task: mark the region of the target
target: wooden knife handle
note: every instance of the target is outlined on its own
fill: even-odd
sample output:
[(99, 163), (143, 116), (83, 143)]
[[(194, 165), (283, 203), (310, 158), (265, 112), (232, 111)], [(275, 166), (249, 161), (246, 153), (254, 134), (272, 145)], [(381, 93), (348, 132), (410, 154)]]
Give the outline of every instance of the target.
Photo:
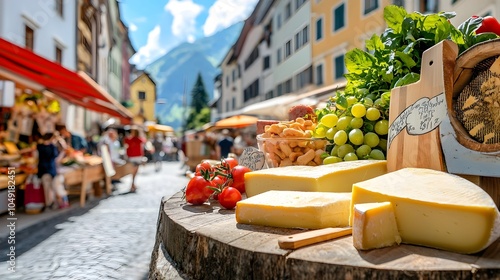
[(288, 236), (285, 236), (278, 238), (278, 244), (281, 249), (296, 249), (305, 246), (325, 241), (344, 236), (352, 234), (352, 227), (347, 227), (345, 228), (327, 228), (316, 230), (309, 231)]

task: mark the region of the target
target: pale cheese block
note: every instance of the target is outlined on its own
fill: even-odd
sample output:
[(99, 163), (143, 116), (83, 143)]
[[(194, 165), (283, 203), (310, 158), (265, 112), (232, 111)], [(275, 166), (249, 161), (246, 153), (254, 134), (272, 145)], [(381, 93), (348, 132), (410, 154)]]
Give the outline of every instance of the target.
[(493, 200), (486, 192), (476, 185), (458, 176), (443, 172), (428, 169), (412, 168), (405, 168), (382, 176), (353, 184), (350, 224), (353, 222), (354, 205), (362, 203), (379, 202), (391, 202), (394, 208), (397, 225), (403, 243), (425, 246), (462, 253), (475, 253), (484, 249), (500, 237), (500, 213)]
[(268, 191), (238, 202), (236, 208), (236, 219), (238, 223), (267, 226), (286, 228), (298, 228), (317, 229), (329, 227), (346, 227), (349, 223), (349, 213), (350, 209), (351, 193), (336, 193), (285, 191)]
[(247, 197), (251, 197), (258, 194), (271, 190), (309, 191), (322, 192), (351, 192), (353, 183), (365, 180), (388, 173), (387, 172), (387, 165), (385, 160), (361, 160), (357, 161), (341, 162), (333, 164), (317, 166), (292, 166), (264, 169), (245, 173), (245, 185)]
[(401, 243), (401, 238), (398, 231), (396, 220), (392, 204), (389, 202), (384, 202), (380, 203), (364, 203), (354, 205), (352, 232), (354, 247), (360, 250), (367, 250), (397, 245)]

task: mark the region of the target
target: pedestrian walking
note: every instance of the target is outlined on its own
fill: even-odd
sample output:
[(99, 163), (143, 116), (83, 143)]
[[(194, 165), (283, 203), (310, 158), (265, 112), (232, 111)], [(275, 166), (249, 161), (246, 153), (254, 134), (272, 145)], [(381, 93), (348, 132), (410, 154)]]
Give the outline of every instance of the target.
[(132, 193), (136, 191), (137, 187), (135, 184), (136, 175), (137, 175), (139, 167), (144, 161), (144, 147), (146, 142), (145, 138), (139, 135), (139, 130), (136, 128), (132, 128), (130, 131), (130, 135), (126, 137), (124, 141), (126, 149), (126, 153), (129, 161), (133, 164), (132, 178), (132, 182), (130, 190)]

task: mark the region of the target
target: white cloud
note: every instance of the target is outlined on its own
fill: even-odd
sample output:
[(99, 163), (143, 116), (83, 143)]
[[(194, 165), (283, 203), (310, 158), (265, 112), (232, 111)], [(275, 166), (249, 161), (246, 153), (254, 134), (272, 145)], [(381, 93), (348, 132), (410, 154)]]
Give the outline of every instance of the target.
[(129, 31), (134, 32), (135, 30), (136, 32), (138, 28), (137, 25), (133, 24), (135, 23), (130, 23), (129, 28), (128, 26)]
[(137, 68), (142, 69), (150, 63), (157, 59), (166, 53), (165, 48), (162, 48), (160, 44), (160, 39), (161, 29), (159, 25), (156, 25), (153, 30), (149, 32), (147, 41), (146, 45), (141, 47), (131, 59), (131, 63), (137, 65)]
[(256, 4), (259, 0), (216, 0), (216, 2), (211, 6), (209, 10), (209, 14), (203, 27), (204, 33), (205, 36), (209, 36), (240, 21), (247, 19), (248, 17), (254, 9)]
[(182, 39), (187, 40), (195, 34), (196, 30), (196, 23), (195, 18), (200, 14), (203, 9), (203, 6), (195, 4), (192, 0), (171, 0), (165, 5), (164, 9), (172, 14), (173, 18), (172, 27), (172, 33), (173, 35)]

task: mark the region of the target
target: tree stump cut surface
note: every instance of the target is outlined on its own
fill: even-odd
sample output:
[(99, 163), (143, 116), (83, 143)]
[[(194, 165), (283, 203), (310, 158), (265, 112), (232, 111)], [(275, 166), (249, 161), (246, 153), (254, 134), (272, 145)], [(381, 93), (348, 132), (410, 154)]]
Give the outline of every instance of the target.
[[(359, 251), (353, 247), (352, 235), (308, 246), (294, 250), (283, 250), (278, 247), (278, 237), (305, 231), (298, 229), (287, 229), (239, 224), (236, 222), (234, 210), (223, 210), (217, 202), (194, 207), (182, 201), (182, 193), (178, 193), (168, 199), (163, 199), (160, 209), (156, 241), (154, 252), (162, 252), (157, 248), (164, 248), (176, 269), (194, 279), (500, 279), (500, 239), (478, 254), (466, 255), (429, 248), (404, 244), (387, 248), (365, 251)], [(159, 256), (153, 252), (151, 274), (162, 275), (162, 271), (155, 271), (154, 263)]]

